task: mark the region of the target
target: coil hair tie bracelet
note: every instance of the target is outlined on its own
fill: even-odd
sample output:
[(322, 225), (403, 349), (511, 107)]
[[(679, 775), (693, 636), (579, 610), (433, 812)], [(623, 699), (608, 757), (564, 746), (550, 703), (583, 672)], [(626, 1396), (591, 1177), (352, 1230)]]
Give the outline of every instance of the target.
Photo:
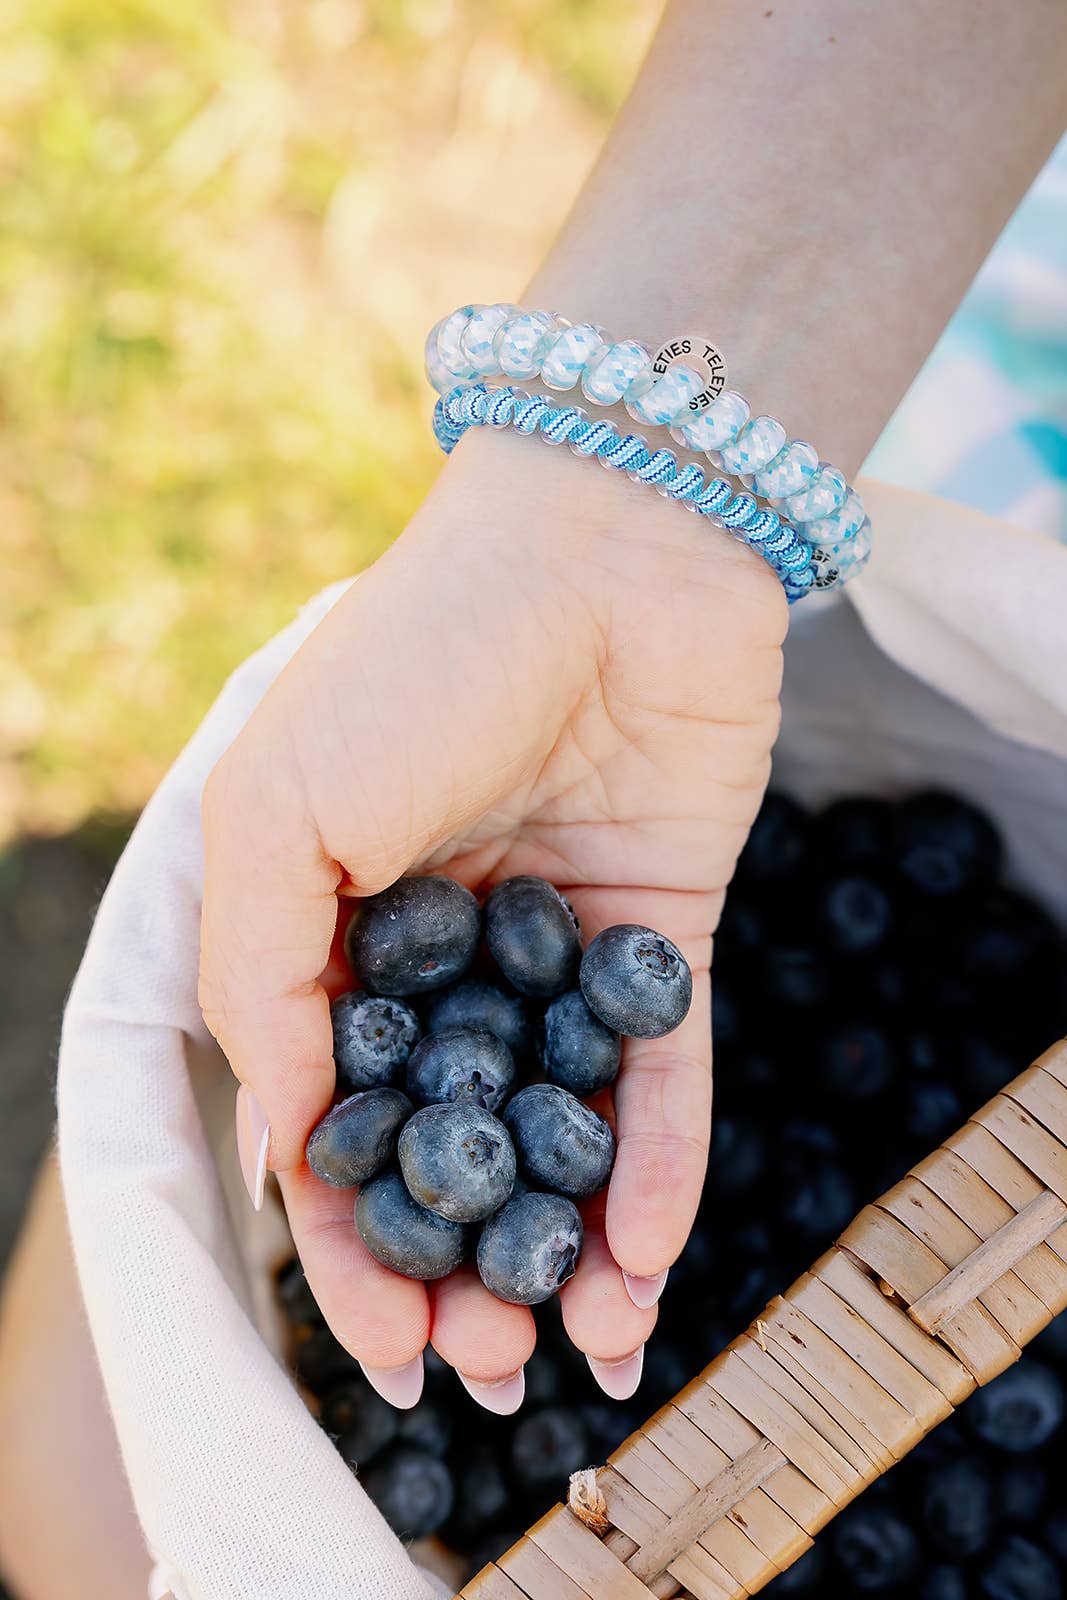
[(435, 403), (433, 422), (435, 438), (447, 455), (471, 427), (511, 428), (524, 435), (539, 433), (547, 443), (567, 443), (576, 455), (598, 459), (605, 467), (625, 472), (633, 481), (650, 485), (662, 495), (705, 517), (760, 553), (778, 576), (791, 604), (812, 590), (832, 587), (844, 574), (826, 561), (815, 561), (813, 548), (773, 510), (761, 508), (751, 493), (737, 492), (726, 478), (708, 478), (696, 464), (680, 465), (671, 450), (651, 450), (644, 438), (632, 433), (622, 434), (608, 419), (592, 421), (582, 407), (562, 406), (512, 385), (495, 387), (480, 382), (455, 386)]
[(579, 385), (584, 399), (601, 406), (621, 404), (638, 423), (666, 427), (677, 444), (705, 457), (715, 469), (733, 477), (806, 542), (821, 588), (830, 588), (861, 571), (870, 553), (871, 531), (862, 500), (836, 467), (821, 461), (812, 444), (788, 438), (783, 425), (771, 416), (753, 416), (744, 397), (726, 388), (726, 360), (711, 342), (695, 335), (669, 340), (655, 354), (637, 341), (613, 341), (599, 325), (573, 324), (557, 313), (500, 304), (463, 307), (437, 323), (427, 338), (425, 357), (427, 377), (440, 394), (490, 378), (541, 382), (548, 390), (565, 392)]

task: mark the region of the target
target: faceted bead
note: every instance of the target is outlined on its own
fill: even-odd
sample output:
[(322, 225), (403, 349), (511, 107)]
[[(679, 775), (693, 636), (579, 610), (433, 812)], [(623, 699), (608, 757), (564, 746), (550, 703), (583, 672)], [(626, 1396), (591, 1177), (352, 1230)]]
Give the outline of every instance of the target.
[(689, 416), (689, 401), (700, 393), (704, 383), (703, 377), (694, 369), (679, 363), (669, 367), (661, 376), (657, 377), (645, 394), (627, 400), (626, 409), (635, 420), (650, 425), (667, 425)]
[(485, 308), (469, 305), (453, 312), (438, 325), (437, 349), (440, 362), (452, 374), (454, 379), (471, 380), (476, 376), (470, 365), (462, 343), (467, 324), (475, 312)]
[(478, 377), (495, 376), (499, 370), (495, 349), (495, 340), (497, 332), (517, 310), (515, 306), (506, 304), (478, 307), (468, 321), (461, 337), (461, 345), (471, 372)]
[(495, 360), (500, 373), (506, 377), (527, 380), (539, 376), (541, 356), (548, 336), (560, 328), (560, 324), (551, 312), (535, 311), (512, 316), (498, 328), (494, 342)]
[(819, 456), (813, 446), (803, 441), (792, 441), (785, 446), (773, 460), (754, 474), (752, 486), (758, 494), (775, 501), (797, 493), (809, 483), (819, 467)]
[(455, 376), (447, 367), (439, 355), (438, 338), (444, 318), (429, 331), (424, 348), (424, 360), (426, 376), (433, 387), (439, 394), (444, 394), (455, 385)]
[(726, 391), (705, 410), (686, 423), (670, 428), (671, 436), (678, 442), (695, 451), (717, 451), (735, 440), (750, 418), (750, 408), (742, 396), (732, 391)]
[(743, 428), (734, 442), (720, 449), (722, 469), (734, 475), (754, 475), (776, 458), (788, 439), (781, 423), (768, 416), (758, 416)]
[(581, 385), (584, 396), (593, 403), (606, 406), (618, 403), (626, 396), (635, 396), (650, 388), (652, 357), (646, 347), (636, 341), (625, 341), (606, 345), (589, 360), (582, 375)]
[(830, 465), (822, 465), (809, 484), (796, 495), (790, 497), (783, 508), (790, 520), (799, 523), (807, 523), (828, 516), (842, 505), (848, 493), (848, 485), (840, 471)]
[(866, 519), (854, 537), (846, 543), (837, 547), (840, 553), (840, 559), (849, 578), (854, 577), (866, 567), (870, 556), (873, 544), (873, 534), (870, 522)]
[(845, 543), (854, 537), (865, 521), (866, 513), (860, 496), (852, 489), (839, 508), (828, 515), (808, 522), (805, 526), (805, 537), (814, 545)]
[(566, 328), (550, 342), (543, 354), (540, 375), (546, 387), (558, 391), (569, 390), (577, 384), (587, 362), (604, 344), (603, 332), (592, 324), (577, 324)]
[(850, 580), (859, 574), (867, 564), (872, 546), (872, 536), (869, 522), (865, 522), (859, 531), (847, 541), (831, 545), (823, 544), (811, 548), (811, 562), (816, 574), (816, 586), (825, 589)]

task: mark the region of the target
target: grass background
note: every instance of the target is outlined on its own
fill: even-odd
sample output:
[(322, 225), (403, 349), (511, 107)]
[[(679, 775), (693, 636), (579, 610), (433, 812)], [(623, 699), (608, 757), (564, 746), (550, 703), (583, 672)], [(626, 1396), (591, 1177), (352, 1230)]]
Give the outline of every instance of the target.
[(69, 833), (96, 819), (135, 814), (229, 672), (322, 584), (365, 566), (399, 531), (438, 468), (420, 353), (426, 328), (456, 303), (516, 297), (579, 187), (654, 28), (660, 6), (637, 0), (206, 0), (10, 0), (0, 12), (0, 847), (21, 836)]

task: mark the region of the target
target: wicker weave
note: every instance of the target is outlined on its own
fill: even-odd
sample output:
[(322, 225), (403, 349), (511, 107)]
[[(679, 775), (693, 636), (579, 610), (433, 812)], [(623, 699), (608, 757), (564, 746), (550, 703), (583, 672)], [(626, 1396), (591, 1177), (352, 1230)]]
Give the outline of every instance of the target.
[(572, 1498), (576, 1511), (559, 1504), (461, 1591), (463, 1600), (641, 1600), (687, 1594), (698, 1600), (736, 1600), (754, 1593), (798, 1558), (830, 1519), (968, 1396), (1018, 1358), (1022, 1347), (1067, 1305), (1067, 1041), (1051, 1049), (881, 1199), (863, 1210), (834, 1247), (647, 1424), (626, 1440)]

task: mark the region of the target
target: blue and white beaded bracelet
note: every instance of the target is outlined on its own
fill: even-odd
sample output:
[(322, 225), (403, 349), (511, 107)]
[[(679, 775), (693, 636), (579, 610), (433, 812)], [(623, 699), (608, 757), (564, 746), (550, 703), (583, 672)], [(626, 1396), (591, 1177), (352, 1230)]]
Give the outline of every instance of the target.
[[(793, 526), (812, 549), (816, 568), (839, 576), (820, 585), (828, 588), (863, 569), (870, 551), (870, 524), (860, 497), (837, 468), (821, 461), (814, 447), (802, 440), (789, 440), (781, 423), (768, 416), (752, 416), (744, 397), (725, 388), (725, 363), (713, 346), (697, 339), (670, 341), (655, 355), (637, 341), (614, 341), (596, 324), (572, 324), (558, 314), (503, 305), (462, 307), (435, 325), (426, 342), (426, 375), (439, 393), (492, 377), (539, 381), (552, 391), (567, 391), (579, 385), (586, 400), (604, 406), (621, 403), (636, 421), (668, 428), (674, 441), (707, 458), (712, 466), (736, 478), (784, 522)], [(704, 372), (677, 357), (688, 354), (703, 356)]]
[[(709, 478), (694, 464), (680, 465), (671, 450), (651, 450), (644, 439), (634, 433), (621, 434), (612, 421), (592, 421), (582, 407), (561, 406), (542, 396), (534, 396), (513, 385), (494, 387), (480, 382), (456, 385), (434, 406), (434, 437), (447, 455), (472, 426), (512, 427), (526, 436), (538, 432), (548, 443), (567, 443), (578, 456), (598, 458), (606, 467), (626, 472), (633, 481), (644, 483), (707, 518), (759, 552), (778, 575), (791, 604), (812, 590), (832, 587), (845, 575), (824, 550), (813, 547), (773, 510), (760, 507), (751, 492), (736, 493), (726, 478)], [(847, 569), (861, 559), (861, 547), (846, 556)]]

